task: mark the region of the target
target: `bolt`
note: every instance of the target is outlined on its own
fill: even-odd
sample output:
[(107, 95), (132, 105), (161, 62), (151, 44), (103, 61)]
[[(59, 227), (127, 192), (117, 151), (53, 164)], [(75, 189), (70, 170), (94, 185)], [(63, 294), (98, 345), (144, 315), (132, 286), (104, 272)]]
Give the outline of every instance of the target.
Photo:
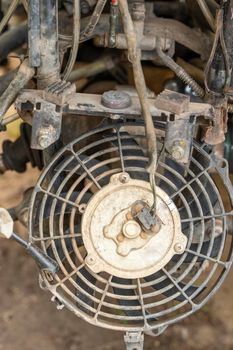
[(184, 250), (184, 248), (182, 244), (181, 243), (177, 243), (176, 245), (175, 243), (174, 249), (177, 254), (179, 254), (183, 252)]
[(44, 149), (48, 147), (52, 144), (53, 140), (53, 131), (51, 134), (51, 128), (47, 127), (49, 128), (44, 128), (40, 129), (38, 139), (38, 143), (41, 148)]
[(184, 148), (179, 145), (174, 145), (173, 147), (172, 145), (171, 153), (172, 157), (177, 160), (179, 160), (183, 158), (185, 154), (185, 152)]
[(104, 106), (111, 109), (123, 109), (128, 108), (131, 104), (132, 103), (131, 98), (129, 94), (123, 91), (119, 91), (111, 90), (103, 93), (101, 101)]
[(45, 126), (40, 128), (38, 134), (38, 142), (39, 146), (43, 149), (47, 148), (55, 142), (57, 138), (57, 132), (53, 125), (48, 125), (46, 128)]
[(94, 257), (92, 255), (88, 255), (85, 260), (86, 264), (89, 265), (94, 265), (96, 261)]
[(121, 117), (121, 115), (117, 114), (111, 114), (109, 115), (110, 119), (115, 120), (119, 120)]
[(123, 184), (128, 182), (129, 180), (129, 175), (126, 173), (122, 173), (121, 175), (120, 173), (119, 180), (122, 184), (123, 182)]
[(83, 204), (80, 204), (79, 207), (79, 211), (82, 215), (85, 211), (87, 206), (84, 202)]

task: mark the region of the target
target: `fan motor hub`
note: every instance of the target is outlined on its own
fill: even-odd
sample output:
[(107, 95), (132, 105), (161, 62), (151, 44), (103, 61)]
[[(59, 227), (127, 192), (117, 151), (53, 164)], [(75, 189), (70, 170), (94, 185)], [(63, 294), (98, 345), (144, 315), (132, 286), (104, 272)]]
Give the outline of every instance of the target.
[(142, 231), (140, 225), (134, 220), (128, 220), (123, 226), (123, 233), (126, 238), (131, 239), (138, 237), (141, 233)]
[[(137, 201), (142, 201), (151, 207), (153, 203), (153, 194), (150, 184), (145, 181), (132, 179), (126, 174), (121, 173), (112, 176), (109, 184), (104, 187), (92, 197), (88, 204), (82, 219), (82, 234), (85, 247), (88, 253), (86, 263), (93, 272), (97, 273), (104, 271), (123, 278), (138, 278), (146, 276), (156, 272), (166, 265), (174, 255), (183, 253), (188, 239), (182, 233), (179, 213), (174, 203), (164, 191), (158, 187), (156, 188), (157, 198), (157, 204), (156, 213), (159, 219), (159, 223), (154, 230), (146, 231), (140, 223), (132, 216), (131, 211)], [(178, 244), (182, 248), (178, 251), (176, 248)]]

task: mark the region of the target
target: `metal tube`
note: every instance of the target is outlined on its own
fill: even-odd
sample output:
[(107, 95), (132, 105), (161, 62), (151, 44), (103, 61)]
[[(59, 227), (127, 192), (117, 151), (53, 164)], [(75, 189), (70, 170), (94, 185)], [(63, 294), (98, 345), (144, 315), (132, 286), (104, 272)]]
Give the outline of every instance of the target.
[(20, 116), (16, 113), (14, 114), (13, 114), (3, 119), (2, 124), (4, 126), (5, 126), (15, 121), (16, 120), (20, 119)]
[(37, 70), (37, 85), (38, 89), (43, 89), (59, 79), (60, 69), (59, 55), (58, 42), (58, 7), (57, 0), (40, 0), (40, 58), (41, 60), (40, 65)]
[(210, 27), (213, 31), (214, 33), (216, 28), (215, 26), (215, 22), (214, 17), (213, 17), (211, 12), (206, 3), (205, 0), (197, 0), (199, 6)]
[(29, 1), (28, 12), (28, 36), (29, 58), (29, 62), (32, 67), (39, 67), (41, 63), (40, 47), (39, 42), (40, 44), (40, 5), (39, 0), (31, 0)]
[(28, 82), (34, 75), (34, 69), (28, 66), (28, 60), (25, 60), (20, 66), (18, 71), (15, 76), (15, 77), (4, 92), (0, 97), (0, 123), (2, 122), (4, 115), (10, 106), (14, 101), (16, 97), (21, 90)]
[(73, 71), (70, 76), (68, 80), (71, 82), (74, 82), (80, 79), (87, 78), (93, 76), (111, 69), (117, 65), (115, 64), (119, 61), (117, 60), (113, 60), (111, 56), (107, 56), (107, 57), (102, 58), (94, 62), (79, 68), (78, 69)]

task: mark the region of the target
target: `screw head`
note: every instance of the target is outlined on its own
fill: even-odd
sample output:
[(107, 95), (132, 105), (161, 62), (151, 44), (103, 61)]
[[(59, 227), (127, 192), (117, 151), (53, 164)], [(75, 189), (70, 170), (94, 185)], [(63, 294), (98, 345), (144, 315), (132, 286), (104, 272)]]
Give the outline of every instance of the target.
[(119, 180), (122, 184), (123, 182), (123, 184), (128, 182), (129, 180), (129, 175), (126, 173), (122, 173), (121, 175), (120, 173)]
[(183, 253), (184, 249), (183, 245), (181, 243), (177, 243), (176, 245), (175, 243), (174, 249), (177, 254), (179, 254)]
[(88, 255), (85, 260), (86, 264), (89, 265), (94, 265), (96, 262), (95, 258), (91, 255)]
[(85, 212), (87, 205), (88, 204), (83, 203), (79, 205), (79, 212), (82, 214)]

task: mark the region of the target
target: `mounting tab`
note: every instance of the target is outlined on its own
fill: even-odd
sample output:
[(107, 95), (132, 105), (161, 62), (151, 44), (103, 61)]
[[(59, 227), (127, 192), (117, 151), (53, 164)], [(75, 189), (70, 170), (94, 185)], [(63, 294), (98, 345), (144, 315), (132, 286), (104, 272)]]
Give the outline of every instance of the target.
[(124, 341), (126, 346), (126, 350), (143, 350), (144, 340), (144, 334), (141, 332), (126, 332), (126, 333), (124, 336)]

